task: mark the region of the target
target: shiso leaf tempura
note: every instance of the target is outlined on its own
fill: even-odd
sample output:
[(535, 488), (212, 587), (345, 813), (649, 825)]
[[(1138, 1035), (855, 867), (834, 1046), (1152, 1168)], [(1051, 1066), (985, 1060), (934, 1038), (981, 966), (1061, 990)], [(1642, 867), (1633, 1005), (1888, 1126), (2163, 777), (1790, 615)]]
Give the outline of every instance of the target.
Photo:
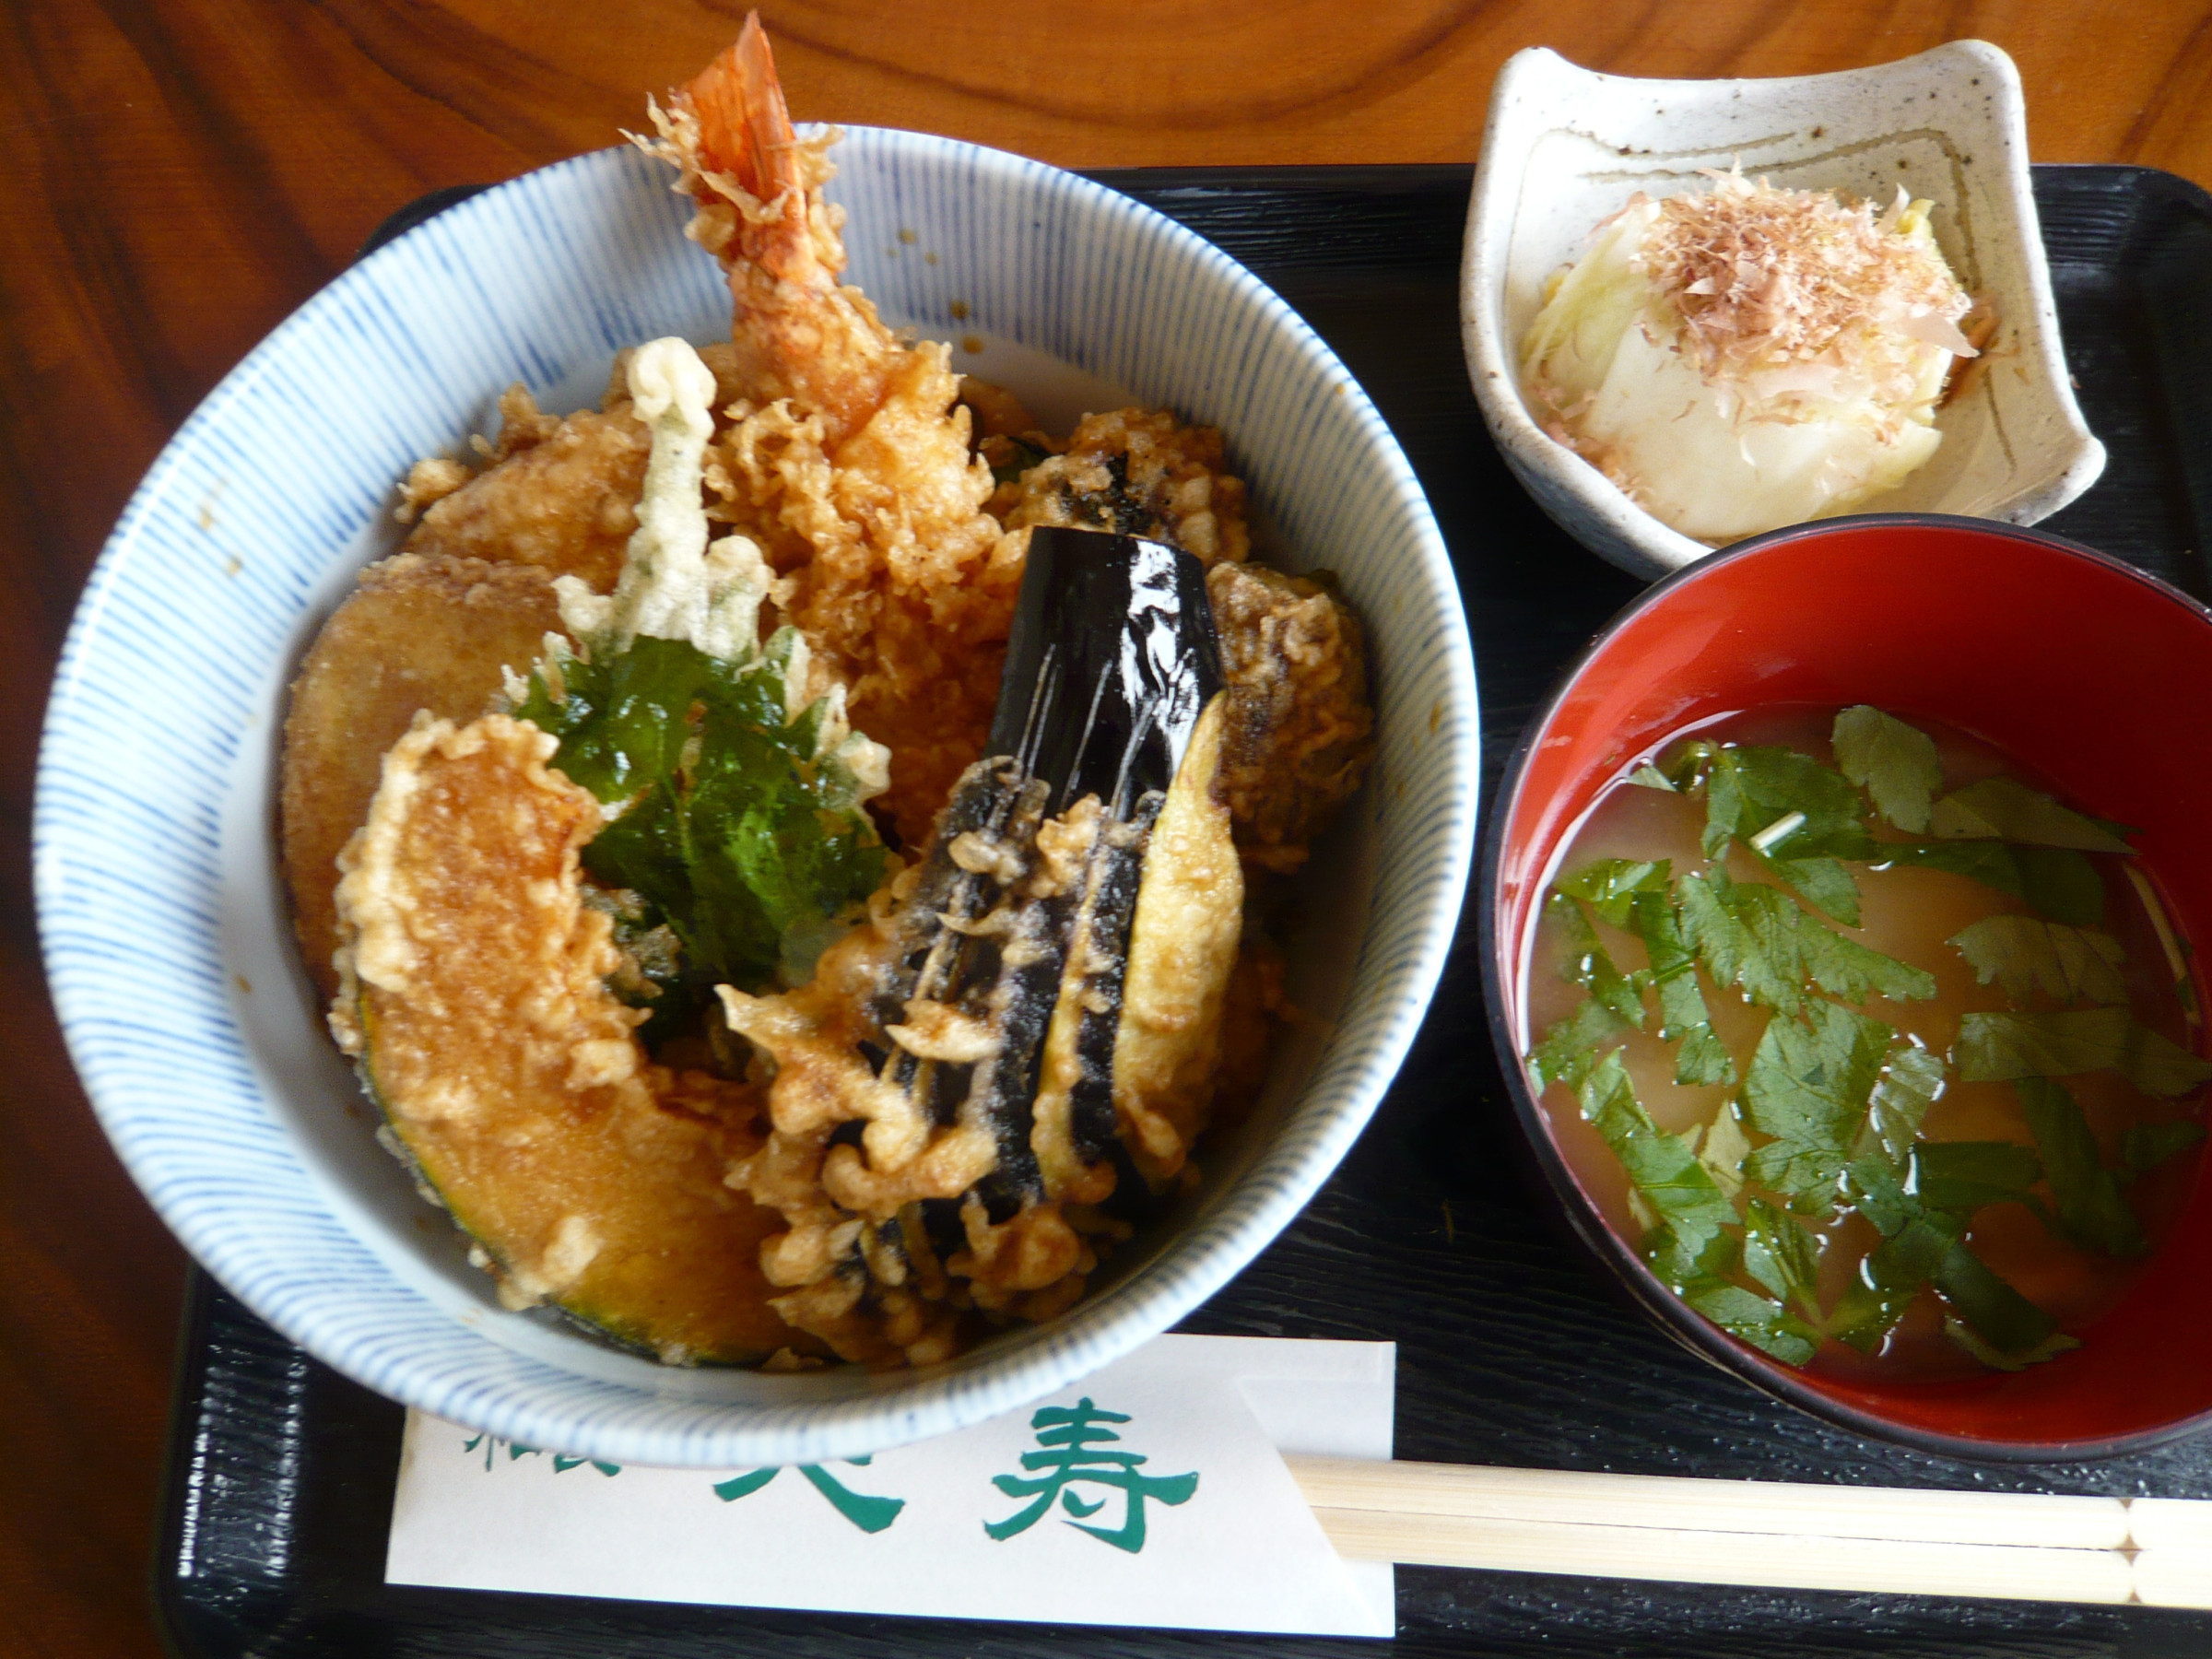
[[(1688, 1307), (1778, 1361), (1803, 1368), (1845, 1349), (1885, 1356), (1911, 1314), (1970, 1362), (2004, 1371), (2045, 1361), (2080, 1343), (2037, 1298), (2051, 1271), (2018, 1266), (2023, 1226), (2043, 1252), (2124, 1265), (2151, 1253), (2157, 1231), (2135, 1196), (2138, 1182), (2204, 1141), (2199, 1094), (2212, 1065), (2158, 1028), (2193, 1022), (2185, 953), (2120, 826), (2092, 818), (2003, 773), (1946, 792), (1943, 747), (1926, 730), (1864, 704), (1835, 715), (1823, 759), (1800, 747), (1695, 738), (1671, 743), (1620, 781), (1701, 805), (1697, 859), (1615, 855), (1566, 864), (1544, 904), (1540, 954), (1581, 995), (1535, 1039), (1524, 1060), (1538, 1095), (1562, 1088), (1620, 1168), (1640, 1254)], [(1983, 915), (1949, 935), (1951, 981), (2005, 1004), (1923, 1017), (1909, 1011), (1939, 996), (1939, 975), (1855, 937), (1865, 897), (1891, 872), (1925, 870), (1980, 884)], [(1727, 1089), (1712, 1115), (1672, 1133), (1640, 1097), (1632, 1045), (1671, 1047), (1673, 1072), (1650, 1071), (1644, 1087)], [(2151, 959), (2137, 964), (2107, 916), (2107, 878), (2098, 858), (2124, 872), (2132, 935)], [(1956, 1088), (1990, 1095), (1949, 1121), (1935, 1110)], [(2144, 1001), (2171, 973), (2175, 997)]]
[(1842, 202), (1831, 192), (1785, 190), (1731, 172), (1709, 172), (1710, 187), (1655, 201), (1640, 194), (1596, 229), (1583, 256), (1554, 275), (1521, 347), (1521, 377), (1540, 422), (1658, 519), (1690, 537), (1717, 545), (1793, 523), (1853, 511), (1925, 464), (1942, 441), (1934, 418), (1955, 361), (1978, 355), (1960, 327), (1971, 305), (1935, 242), (1928, 202), (1899, 195), (1887, 210)]

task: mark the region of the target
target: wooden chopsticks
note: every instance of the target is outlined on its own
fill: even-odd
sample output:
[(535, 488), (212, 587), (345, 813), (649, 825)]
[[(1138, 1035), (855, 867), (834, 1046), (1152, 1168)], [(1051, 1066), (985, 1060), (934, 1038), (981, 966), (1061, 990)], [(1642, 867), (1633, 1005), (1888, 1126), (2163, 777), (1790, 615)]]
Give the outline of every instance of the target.
[(1348, 1559), (1630, 1579), (1858, 1592), (2212, 1608), (2212, 1502), (1712, 1480), (1288, 1455), (1288, 1465), (1338, 1553)]

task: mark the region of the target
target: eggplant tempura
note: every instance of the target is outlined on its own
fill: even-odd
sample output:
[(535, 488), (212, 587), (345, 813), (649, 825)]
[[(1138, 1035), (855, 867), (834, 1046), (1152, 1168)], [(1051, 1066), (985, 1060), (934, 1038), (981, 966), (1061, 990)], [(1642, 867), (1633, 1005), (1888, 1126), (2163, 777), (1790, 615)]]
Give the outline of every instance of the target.
[(1064, 441), (1041, 433), (1009, 393), (956, 376), (944, 344), (900, 340), (840, 275), (842, 214), (823, 199), (831, 140), (794, 134), (757, 20), (653, 119), (659, 154), (698, 206), (689, 233), (724, 265), (735, 303), (732, 340), (700, 349), (662, 339), (622, 354), (599, 410), (551, 417), (514, 387), (479, 466), (424, 460), (401, 488), (407, 539), (330, 619), (301, 667), (285, 732), (282, 841), (303, 953), (385, 1124), (379, 1135), (462, 1228), (510, 1307), (546, 1302), (669, 1362), (926, 1364), (1006, 1319), (1054, 1316), (1151, 1206), (1193, 1179), (1193, 1143), (1257, 1091), (1282, 976), (1251, 902), (1359, 785), (1371, 747), (1359, 623), (1326, 587), (1250, 563), (1241, 483), (1224, 470), (1222, 436), (1157, 409), (1089, 416)]

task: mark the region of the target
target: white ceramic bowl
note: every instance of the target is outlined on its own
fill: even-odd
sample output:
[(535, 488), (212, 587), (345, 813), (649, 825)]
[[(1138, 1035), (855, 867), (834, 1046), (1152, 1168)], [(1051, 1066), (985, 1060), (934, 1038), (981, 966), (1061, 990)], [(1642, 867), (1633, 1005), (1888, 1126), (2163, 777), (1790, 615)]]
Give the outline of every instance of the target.
[(1655, 578), (1712, 551), (1641, 510), (1597, 470), (1538, 428), (1518, 380), (1520, 343), (1539, 308), (1545, 277), (1581, 253), (1590, 231), (1639, 192), (1656, 198), (1703, 186), (1700, 171), (1734, 166), (1785, 188), (1833, 190), (1886, 206), (1900, 186), (1937, 205), (1933, 226), (1944, 254), (1966, 288), (1991, 300), (2000, 327), (1969, 391), (1937, 413), (1943, 442), (1931, 461), (1864, 511), (1946, 512), (2029, 525), (2059, 510), (2096, 482), (2105, 452), (2085, 425), (2069, 383), (2033, 202), (2019, 77), (2009, 57), (1994, 45), (1963, 40), (1890, 65), (1841, 73), (1779, 79), (1672, 81), (1625, 78), (1584, 71), (1545, 48), (1522, 51), (1506, 63), (1494, 88), (1467, 226), (1461, 295), (1463, 338), (1478, 404), (1507, 462), (1545, 511), (1591, 549), (1631, 572)]
[(617, 348), (675, 331), (702, 343), (728, 334), (728, 300), (711, 259), (680, 235), (688, 211), (661, 166), (629, 149), (577, 157), (467, 200), (366, 259), (302, 307), (213, 392), (147, 474), (95, 569), (71, 629), (46, 719), (34, 821), (35, 887), (51, 985), (74, 1058), (115, 1149), (162, 1218), (214, 1277), (289, 1338), (359, 1382), (409, 1404), (518, 1441), (628, 1463), (739, 1467), (851, 1456), (977, 1422), (1044, 1395), (1168, 1327), (1241, 1269), (1306, 1203), (1365, 1124), (1412, 1038), (1452, 938), (1471, 855), (1478, 763), (1473, 667), (1457, 589), (1427, 503), (1395, 441), (1338, 360), (1272, 292), (1208, 243), (1112, 191), (1017, 157), (912, 134), (859, 128), (837, 150), (855, 279), (894, 321), (982, 345), (955, 358), (1028, 389), (1053, 419), (1130, 394), (1218, 425), (1295, 564), (1334, 569), (1371, 629), (1379, 712), (1379, 762), (1306, 897), (1292, 994), (1324, 1019), (1285, 1043), (1254, 1123), (1203, 1159), (1207, 1179), (1171, 1230), (1128, 1251), (1077, 1311), (924, 1372), (790, 1374), (659, 1368), (543, 1315), (502, 1312), (452, 1228), (372, 1140), (374, 1115), (327, 1039), (292, 949), (275, 869), (272, 782), (284, 690), (301, 649), (361, 564), (394, 546), (394, 484), (410, 463), (486, 428), (499, 390), (519, 379), (556, 409), (594, 402)]

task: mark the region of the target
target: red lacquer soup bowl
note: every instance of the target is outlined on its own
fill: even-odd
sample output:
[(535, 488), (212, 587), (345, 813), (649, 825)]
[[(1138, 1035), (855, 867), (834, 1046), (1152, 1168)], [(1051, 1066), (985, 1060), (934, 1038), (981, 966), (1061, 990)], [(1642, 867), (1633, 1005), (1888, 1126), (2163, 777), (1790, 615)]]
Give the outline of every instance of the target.
[(1762, 1389), (1854, 1430), (1953, 1455), (2037, 1461), (2110, 1455), (2212, 1425), (2212, 1155), (2200, 1159), (2194, 1193), (2168, 1239), (2121, 1302), (2085, 1332), (2082, 1347), (2021, 1371), (1918, 1382), (1846, 1382), (1783, 1366), (1706, 1322), (1665, 1288), (1607, 1224), (1560, 1154), (1519, 1058), (1528, 1048), (1524, 968), (1547, 880), (1585, 812), (1628, 764), (1684, 727), (1736, 712), (1780, 705), (1874, 706), (1951, 725), (2006, 752), (2065, 798), (2127, 825), (2183, 936), (2212, 943), (2212, 610), (2125, 563), (2044, 535), (1978, 521), (1918, 515), (1854, 518), (1777, 532), (1718, 553), (1650, 589), (1595, 641), (1524, 735), (1492, 813), (1481, 921), (1490, 1018), (1524, 1132), (1574, 1230), (1638, 1303), (1694, 1350)]

